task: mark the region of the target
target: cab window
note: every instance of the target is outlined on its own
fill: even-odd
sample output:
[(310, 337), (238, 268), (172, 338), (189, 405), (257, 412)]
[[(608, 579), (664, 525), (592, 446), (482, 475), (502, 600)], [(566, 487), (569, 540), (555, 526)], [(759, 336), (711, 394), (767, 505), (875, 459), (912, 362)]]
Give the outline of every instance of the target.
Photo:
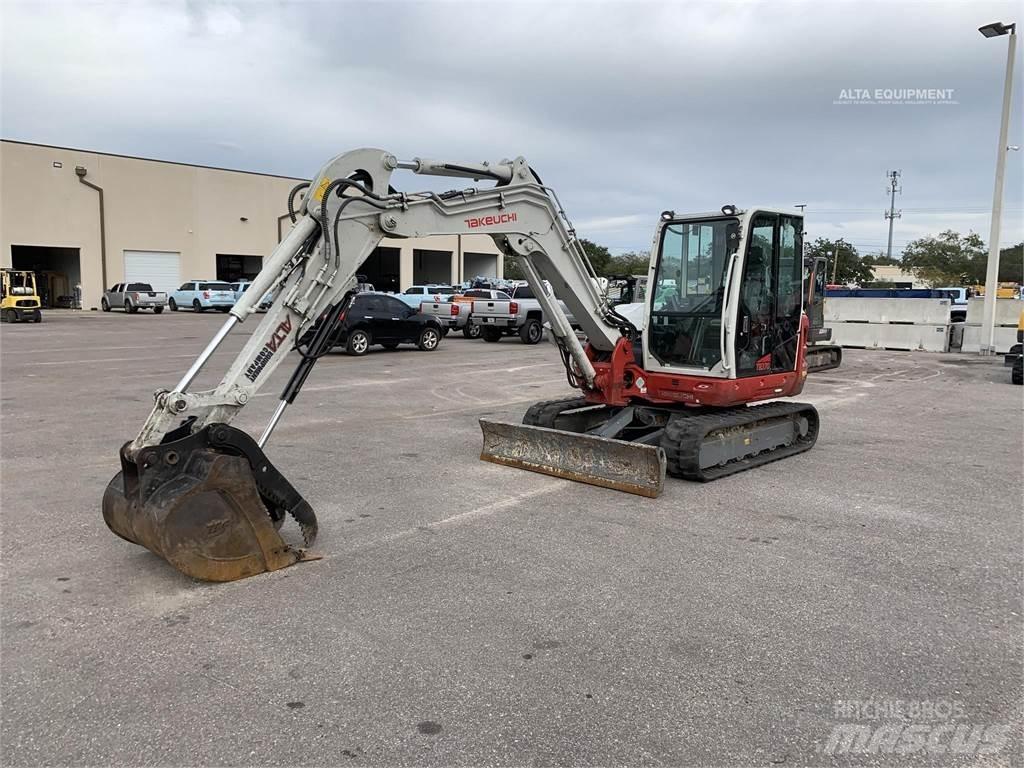
[(729, 261), (739, 243), (739, 224), (736, 218), (723, 218), (668, 223), (663, 227), (651, 300), (651, 326), (648, 335), (648, 350), (662, 365), (674, 365), (709, 369), (720, 361), (721, 314), (725, 298), (724, 282)]

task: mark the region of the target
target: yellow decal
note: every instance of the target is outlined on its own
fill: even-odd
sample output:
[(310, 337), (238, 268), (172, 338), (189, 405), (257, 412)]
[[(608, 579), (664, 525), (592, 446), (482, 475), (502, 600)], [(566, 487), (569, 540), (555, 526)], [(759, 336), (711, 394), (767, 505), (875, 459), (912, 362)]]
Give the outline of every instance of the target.
[(318, 202), (322, 202), (323, 198), (328, 186), (330, 185), (330, 180), (324, 176), (321, 180), (314, 194), (314, 199)]

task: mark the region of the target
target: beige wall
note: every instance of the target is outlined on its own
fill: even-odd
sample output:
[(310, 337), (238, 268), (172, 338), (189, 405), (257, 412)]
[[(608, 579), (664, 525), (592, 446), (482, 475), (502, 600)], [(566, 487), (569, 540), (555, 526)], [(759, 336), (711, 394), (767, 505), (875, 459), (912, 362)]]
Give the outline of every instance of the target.
[(899, 265), (880, 265), (872, 267), (872, 272), (874, 280), (880, 282), (911, 282), (914, 288), (919, 288), (928, 287), (926, 283), (915, 276), (911, 273), (903, 271)]
[[(74, 167), (85, 166), (88, 180), (104, 189), (107, 244), (107, 287), (123, 278), (124, 250), (179, 251), (181, 280), (216, 277), (216, 253), (269, 256), (278, 241), (278, 218), (286, 209), (287, 192), (301, 180), (5, 141), (0, 146), (0, 266), (11, 266), (12, 245), (79, 247), (84, 307), (97, 307), (104, 288), (101, 269), (98, 194), (79, 182)], [(448, 236), (413, 240), (387, 240), (382, 245), (401, 248), (401, 288), (412, 285), (412, 252), (419, 248), (452, 252), (452, 281), (473, 277), (460, 274), (459, 237)], [(499, 253), (488, 236), (468, 235), (461, 237), (461, 251)], [(498, 258), (499, 277), (503, 262)]]

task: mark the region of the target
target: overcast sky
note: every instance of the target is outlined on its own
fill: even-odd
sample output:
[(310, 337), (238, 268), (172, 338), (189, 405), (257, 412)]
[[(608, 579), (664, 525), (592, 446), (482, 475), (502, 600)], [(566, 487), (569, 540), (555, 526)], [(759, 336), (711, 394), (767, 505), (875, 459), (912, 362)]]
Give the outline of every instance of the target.
[[(896, 221), (895, 245), (948, 228), (988, 235), (1007, 38), (985, 39), (975, 30), (988, 21), (1023, 21), (1019, 4), (1010, 2), (700, 3), (402, 3), (4, 2), (0, 6), (2, 65), (0, 129), (4, 138), (305, 177), (338, 152), (362, 146), (379, 146), (399, 155), (475, 161), (523, 155), (557, 192), (582, 235), (618, 250), (646, 250), (659, 211), (706, 211), (727, 204), (807, 205), (809, 236), (843, 237), (865, 253), (885, 248), (886, 171), (901, 168), (903, 218)], [(951, 89), (950, 104), (841, 103), (842, 90)], [(1022, 151), (1008, 154), (1003, 243), (1022, 239)], [(1019, 84), (1012, 117), (1010, 144), (1023, 144)], [(450, 180), (402, 179), (407, 188), (450, 188)], [(1018, 46), (1017, 83), (1024, 82)]]

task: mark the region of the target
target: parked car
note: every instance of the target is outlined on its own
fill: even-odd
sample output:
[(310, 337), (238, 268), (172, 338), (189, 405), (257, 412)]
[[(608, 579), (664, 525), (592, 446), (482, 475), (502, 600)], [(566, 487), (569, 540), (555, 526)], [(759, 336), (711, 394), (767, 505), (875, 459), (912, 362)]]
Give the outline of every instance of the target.
[[(518, 334), (523, 343), (532, 345), (540, 342), (543, 337), (544, 324), (547, 320), (529, 285), (524, 283), (512, 286), (510, 300), (478, 299), (473, 301), (470, 323), (479, 326), (481, 335), (487, 342), (498, 342), (503, 335)], [(575, 326), (574, 318), (564, 302), (558, 302), (570, 323)], [(550, 286), (545, 284), (546, 293), (551, 294)]]
[(252, 283), (252, 281), (247, 279), (242, 279), (229, 284), (234, 294), (235, 301), (239, 300)]
[(450, 301), (446, 302), (425, 302), (421, 303), (418, 311), (422, 314), (435, 317), (441, 323), (444, 335), (453, 330), (463, 330), (467, 327), (467, 323), (471, 308), (471, 304)]
[[(234, 298), (235, 302), (241, 299), (243, 295), (252, 285), (252, 281), (247, 279), (243, 279), (229, 284), (234, 292)], [(272, 303), (273, 297), (273, 291), (267, 291), (255, 309), (260, 310), (267, 310)]]
[(233, 305), (236, 299), (234, 290), (231, 284), (221, 281), (207, 281), (193, 280), (183, 284), (177, 291), (173, 292), (167, 303), (171, 311), (190, 307), (196, 312), (201, 312), (207, 309), (217, 309), (226, 313)]
[(1019, 316), (1016, 338), (1018, 343), (1014, 345), (1012, 345), (1004, 360), (1011, 368), (1011, 382), (1015, 385), (1020, 385), (1024, 384), (1024, 311), (1022, 311)]
[(358, 356), (365, 355), (371, 345), (380, 345), (389, 350), (393, 350), (403, 343), (416, 344), (421, 350), (432, 351), (437, 348), (443, 335), (443, 326), (436, 317), (418, 312), (418, 308), (410, 307), (393, 295), (376, 292), (356, 294), (347, 309), (333, 341), (333, 346), (344, 346), (348, 354)]
[(155, 314), (161, 314), (168, 300), (166, 293), (154, 291), (149, 283), (117, 283), (102, 295), (101, 302), (102, 311), (109, 311), (113, 308), (123, 308), (126, 313), (135, 313), (140, 309), (152, 309)]
[(401, 294), (396, 294), (395, 297), (409, 306), (418, 308), (422, 302), (440, 302), (445, 301), (451, 296), (458, 293), (457, 289), (449, 285), (437, 284), (428, 284), (426, 285), (413, 285)]
[(438, 316), (444, 324), (446, 316), (449, 320), (446, 326), (450, 329), (460, 329), (465, 338), (474, 339), (480, 337), (481, 326), (471, 322), (472, 305), (474, 300), (510, 301), (511, 297), (503, 291), (492, 289), (469, 289), (451, 296), (444, 302), (425, 303), (421, 305), (421, 311)]

